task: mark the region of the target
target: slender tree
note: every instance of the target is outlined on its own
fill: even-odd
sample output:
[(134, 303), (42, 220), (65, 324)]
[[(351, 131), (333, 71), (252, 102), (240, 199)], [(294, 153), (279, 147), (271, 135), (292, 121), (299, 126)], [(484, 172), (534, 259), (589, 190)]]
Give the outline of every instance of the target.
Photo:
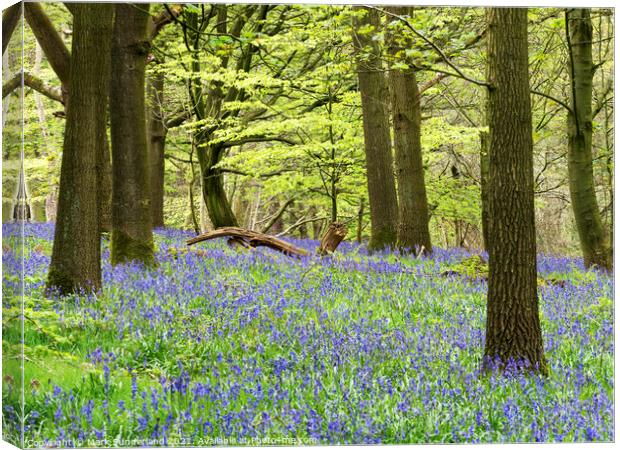
[(489, 8), (488, 13), (488, 118), (490, 132), (488, 193), (490, 221), (489, 269), (485, 355), (485, 367), (489, 368), (498, 358), (502, 367), (512, 361), (519, 367), (542, 371), (546, 370), (538, 308), (534, 200), (532, 122), (528, 73), (527, 8)]
[[(391, 67), (389, 71), (391, 109), (394, 134), (395, 162), (398, 198), (398, 207), (397, 248), (413, 250), (417, 247), (427, 254), (433, 252), (428, 224), (429, 220), (428, 205), (424, 177), (420, 128), (421, 122), (420, 96), (415, 71), (411, 64), (406, 68)], [(391, 33), (388, 49), (393, 61), (401, 60), (405, 48), (411, 46), (410, 40), (405, 40), (398, 34)], [(401, 7), (386, 8), (391, 13), (398, 16), (411, 15), (412, 7)]]
[(378, 33), (380, 26), (380, 16), (376, 10), (363, 7), (354, 7), (353, 42), (357, 66), (359, 89), (362, 101), (363, 122), (366, 158), (367, 179), (371, 220), (371, 236), (368, 248), (372, 250), (381, 249), (396, 245), (396, 225), (398, 221), (398, 212), (397, 197), (394, 176), (387, 103), (388, 97), (388, 88), (381, 61), (380, 47), (377, 40), (372, 37)]
[(163, 203), (164, 197), (164, 170), (165, 166), (164, 153), (167, 132), (163, 115), (164, 76), (163, 72), (155, 72), (149, 79), (148, 88), (149, 106), (148, 129), (149, 164), (152, 216), (152, 227), (164, 227)]
[(113, 264), (134, 260), (150, 265), (154, 259), (154, 251), (151, 222), (152, 215), (150, 203), (150, 181), (148, 167), (148, 155), (146, 127), (145, 96), (145, 70), (150, 44), (147, 33), (149, 17), (149, 4), (117, 4), (112, 43), (112, 70), (110, 92), (111, 135), (113, 168), (112, 173), (112, 225), (111, 258)]
[(594, 186), (592, 155), (592, 96), (594, 69), (592, 54), (592, 26), (589, 9), (568, 9), (566, 13), (566, 34), (569, 50), (569, 72), (571, 85), (570, 98), (571, 108), (568, 112), (567, 124), (568, 132), (568, 158), (569, 184), (572, 207), (579, 236), (582, 253), (586, 267), (595, 265), (610, 271), (612, 264), (611, 248), (601, 218)]
[(481, 202), (481, 222), (484, 246), (484, 249), (488, 251), (490, 242), (489, 235), (489, 222), (488, 199), (489, 160), (489, 151), (488, 147), (489, 143), (488, 131), (481, 131), (480, 134), (480, 180)]
[(56, 291), (64, 295), (80, 290), (99, 290), (101, 283), (100, 254), (100, 238), (98, 214), (98, 188), (97, 165), (102, 143), (101, 136), (105, 131), (105, 112), (107, 101), (106, 85), (109, 71), (109, 56), (114, 6), (106, 4), (74, 4), (74, 21), (69, 82), (70, 98), (67, 105), (65, 134), (62, 159), (56, 228), (47, 285), (48, 292)]

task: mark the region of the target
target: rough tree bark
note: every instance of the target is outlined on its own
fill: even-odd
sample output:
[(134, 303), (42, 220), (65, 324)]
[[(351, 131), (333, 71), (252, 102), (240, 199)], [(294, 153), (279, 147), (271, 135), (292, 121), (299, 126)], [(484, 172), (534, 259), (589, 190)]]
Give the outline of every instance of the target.
[[(420, 131), (421, 121), (420, 95), (418, 89), (416, 74), (413, 68), (404, 69), (390, 68), (389, 73), (391, 109), (394, 132), (395, 162), (398, 198), (398, 208), (397, 247), (403, 250), (413, 251), (417, 248), (423, 249), (423, 254), (431, 254), (432, 248), (429, 227), (429, 218), (427, 198), (424, 179), (424, 172)], [(394, 59), (398, 61), (398, 54), (403, 54), (406, 47), (412, 46), (410, 42), (404, 41), (399, 35), (390, 34), (388, 50)], [(387, 11), (400, 16), (411, 14), (411, 7), (389, 7)]]
[(538, 307), (533, 172), (533, 151), (530, 94), (528, 74), (527, 8), (490, 8), (487, 13), (488, 25), (488, 121), (490, 130), (489, 169), (489, 204), (490, 222), (489, 271), (486, 334), (484, 367), (489, 370), (497, 361), (502, 370), (512, 361), (519, 367), (534, 371), (546, 372)]
[(110, 90), (111, 138), (112, 144), (113, 176), (111, 262), (116, 264), (128, 261), (140, 261), (148, 265), (154, 263), (154, 251), (152, 234), (147, 139), (146, 135), (145, 98), (145, 73), (146, 61), (150, 46), (147, 34), (147, 26), (149, 18), (149, 4), (117, 4), (112, 45), (112, 72)]
[(566, 13), (567, 40), (569, 45), (569, 72), (571, 83), (571, 110), (568, 114), (567, 122), (568, 134), (568, 159), (569, 185), (572, 207), (579, 236), (585, 266), (590, 267), (595, 265), (607, 270), (612, 270), (612, 251), (601, 218), (595, 191), (592, 158), (592, 96), (594, 69), (592, 54), (592, 26), (589, 9), (569, 9)]
[(61, 170), (57, 220), (52, 255), (47, 284), (47, 293), (55, 291), (61, 294), (69, 294), (80, 289), (95, 291), (101, 287), (100, 250), (100, 238), (98, 216), (98, 204), (97, 161), (101, 143), (99, 137), (105, 130), (106, 80), (109, 69), (109, 45), (112, 29), (114, 6), (106, 4), (75, 4), (70, 81), (69, 86), (72, 94), (67, 106), (66, 125)]
[[(379, 13), (375, 10), (364, 7), (353, 7), (356, 14), (353, 20), (353, 40), (362, 104), (367, 176), (371, 222), (371, 236), (368, 247), (372, 251), (396, 245), (396, 226), (398, 215), (397, 197), (394, 177), (388, 114), (385, 102), (388, 98), (388, 89), (381, 62), (381, 54), (378, 42), (371, 37), (379, 31), (380, 25)], [(368, 27), (372, 28), (371, 32), (366, 31)]]

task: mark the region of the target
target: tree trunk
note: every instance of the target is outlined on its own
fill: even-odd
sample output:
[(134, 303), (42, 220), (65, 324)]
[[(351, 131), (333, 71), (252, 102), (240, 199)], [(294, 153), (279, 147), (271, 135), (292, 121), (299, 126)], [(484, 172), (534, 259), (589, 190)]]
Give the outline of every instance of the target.
[[(226, 150), (222, 146), (209, 144), (211, 133), (204, 129), (199, 129), (193, 134), (198, 150), (198, 158), (201, 170), (201, 180), (203, 196), (209, 215), (210, 220), (215, 228), (230, 226), (237, 227), (238, 223), (225, 192), (223, 174), (220, 169), (215, 167), (221, 160)], [(196, 35), (199, 26), (198, 13), (187, 11), (185, 15), (189, 27), (188, 31), (189, 41), (194, 44), (187, 49), (193, 52), (191, 67), (192, 75), (189, 85), (189, 92), (194, 114), (199, 121), (209, 118), (219, 120), (221, 119), (221, 106), (224, 99), (221, 83), (214, 82), (208, 92), (204, 88), (200, 73), (201, 69), (200, 55), (201, 51), (200, 42)], [(227, 22), (226, 17), (227, 7), (223, 5), (218, 9), (218, 32), (225, 34), (227, 30)], [(227, 67), (228, 58), (223, 58), (221, 67)], [(230, 99), (239, 99), (242, 97), (234, 94)], [(248, 50), (250, 59), (252, 50)]]
[(571, 83), (571, 103), (572, 111), (569, 112), (567, 121), (568, 129), (568, 164), (571, 201), (580, 241), (585, 267), (596, 265), (607, 270), (611, 270), (612, 264), (611, 248), (602, 223), (594, 186), (592, 155), (592, 93), (594, 69), (592, 57), (592, 26), (589, 9), (570, 9), (566, 11), (567, 31), (567, 38), (570, 53), (569, 64), (569, 71)]
[(490, 241), (486, 336), (484, 365), (488, 370), (497, 363), (503, 369), (513, 361), (517, 368), (546, 372), (537, 295), (536, 243), (534, 203), (532, 123), (528, 74), (527, 8), (489, 8), (488, 13), (488, 78), (489, 82), (488, 117), (490, 132), (489, 165), (489, 185)]
[[(99, 186), (98, 205), (98, 214), (101, 232), (111, 232), (112, 228), (112, 169), (109, 140), (106, 126), (99, 137), (101, 143), (98, 164), (98, 182)], [(109, 71), (107, 77), (106, 92), (109, 92)]]
[(100, 250), (100, 238), (98, 216), (98, 192), (97, 163), (101, 142), (99, 138), (105, 130), (105, 112), (107, 101), (106, 81), (109, 73), (109, 45), (112, 29), (114, 6), (105, 4), (87, 4), (75, 3), (70, 79), (70, 90), (72, 94), (67, 106), (65, 135), (63, 149), (57, 219), (52, 256), (48, 277), (47, 288), (48, 293), (55, 291), (61, 294), (69, 294), (77, 290), (98, 291), (101, 285)]
[[(394, 246), (396, 242), (396, 226), (398, 215), (398, 209), (392, 157), (388, 113), (385, 102), (388, 97), (388, 89), (381, 62), (381, 52), (377, 41), (371, 38), (378, 33), (380, 26), (379, 14), (376, 10), (363, 7), (354, 7), (353, 44), (355, 53), (362, 104), (367, 176), (371, 222), (371, 237), (368, 246), (369, 250), (376, 250)], [(359, 33), (358, 30), (370, 26), (374, 30), (370, 33)]]
[(317, 253), (322, 256), (324, 256), (333, 253), (339, 245), (341, 241), (345, 238), (348, 230), (346, 224), (335, 222), (331, 222), (326, 232), (321, 240)]
[[(238, 223), (225, 192), (223, 175), (220, 169), (215, 167), (221, 160), (223, 156), (224, 150), (217, 145), (211, 145), (205, 144), (206, 139), (198, 137), (197, 142), (199, 149), (198, 153), (201, 169), (203, 197), (212, 223), (214, 228), (229, 226), (237, 227)], [(203, 145), (207, 146), (206, 150)]]
[(111, 260), (113, 264), (134, 260), (149, 264), (153, 263), (154, 255), (151, 220), (152, 216), (150, 201), (150, 185), (146, 131), (145, 104), (145, 72), (146, 60), (150, 46), (147, 36), (147, 28), (149, 4), (117, 4), (114, 34), (112, 41), (112, 74), (110, 96), (111, 129), (113, 166), (113, 190)]
[(148, 88), (149, 96), (149, 121), (148, 125), (149, 141), (149, 154), (151, 189), (152, 227), (164, 227), (164, 215), (163, 211), (164, 197), (164, 180), (165, 166), (164, 153), (166, 137), (167, 132), (165, 127), (163, 113), (164, 73), (159, 71), (154, 74), (150, 80)]
[(488, 252), (490, 243), (489, 238), (489, 207), (488, 190), (489, 168), (489, 141), (488, 132), (484, 131), (480, 131), (480, 169), (481, 203), (481, 221), (484, 249)]
[(361, 244), (362, 240), (363, 224), (364, 211), (365, 203), (363, 196), (360, 199), (360, 204), (357, 215), (357, 223), (356, 238), (357, 242)]
[[(427, 198), (424, 179), (424, 172), (420, 131), (421, 119), (420, 97), (415, 72), (411, 67), (404, 70), (391, 68), (389, 72), (390, 92), (392, 118), (394, 130), (395, 162), (398, 197), (398, 212), (397, 247), (403, 250), (413, 251), (417, 248), (422, 249), (424, 254), (432, 253), (432, 247), (428, 223), (429, 219)], [(406, 46), (400, 36), (390, 35), (389, 52), (396, 61), (399, 54), (403, 54)], [(411, 7), (390, 7), (387, 11), (400, 16), (410, 14)]]

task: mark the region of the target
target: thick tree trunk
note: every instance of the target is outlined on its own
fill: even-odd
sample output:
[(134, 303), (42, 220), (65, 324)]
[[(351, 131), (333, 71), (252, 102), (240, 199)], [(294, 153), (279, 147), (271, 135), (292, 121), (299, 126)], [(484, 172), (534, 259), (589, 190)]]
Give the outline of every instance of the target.
[(112, 29), (114, 6), (105, 4), (75, 4), (70, 82), (71, 97), (67, 106), (66, 124), (61, 171), (57, 221), (47, 287), (48, 292), (56, 291), (62, 294), (69, 294), (80, 289), (95, 291), (101, 287), (100, 250), (100, 239), (97, 202), (98, 194), (97, 162), (101, 143), (100, 136), (105, 130), (105, 112), (107, 101), (106, 81), (109, 73), (109, 45)]
[(533, 171), (533, 153), (531, 111), (528, 73), (527, 8), (490, 8), (488, 12), (488, 78), (489, 82), (488, 119), (490, 130), (489, 161), (490, 165), (489, 196), (490, 230), (488, 295), (485, 352), (485, 368), (490, 369), (497, 361), (502, 369), (512, 361), (520, 368), (545, 372), (546, 368), (538, 309)]
[(572, 110), (568, 115), (568, 155), (569, 185), (573, 210), (579, 236), (585, 267), (596, 265), (604, 269), (610, 270), (612, 266), (611, 248), (602, 223), (594, 186), (592, 158), (592, 93), (594, 69), (592, 55), (592, 26), (589, 9), (570, 9), (566, 12), (567, 30), (567, 37), (570, 52), (569, 69), (571, 84), (571, 104)]
[[(353, 39), (362, 104), (367, 176), (371, 222), (371, 236), (368, 247), (371, 251), (396, 245), (396, 226), (398, 215), (398, 209), (392, 157), (388, 114), (386, 103), (388, 92), (386, 80), (381, 62), (381, 53), (377, 40), (371, 39), (380, 30), (380, 21), (379, 14), (376, 10), (363, 7), (354, 7), (355, 14), (353, 30)], [(374, 31), (361, 33), (357, 31), (370, 26)]]
[(163, 114), (164, 76), (163, 72), (157, 72), (150, 78), (148, 87), (149, 97), (149, 121), (148, 125), (149, 141), (149, 154), (151, 191), (152, 227), (164, 227), (164, 222), (163, 204), (164, 202), (164, 174), (165, 164), (164, 155), (166, 136), (167, 134)]
[[(421, 123), (421, 117), (420, 98), (415, 71), (411, 68), (403, 70), (391, 68), (389, 72), (391, 108), (394, 131), (395, 163), (398, 197), (398, 212), (397, 247), (403, 250), (413, 251), (417, 248), (422, 249), (424, 254), (432, 253), (432, 247), (428, 223), (429, 219), (427, 198), (425, 186), (420, 129)], [(390, 36), (389, 53), (397, 60), (399, 54), (404, 54), (405, 46), (400, 36)], [(390, 7), (389, 12), (398, 15), (405, 15), (410, 14), (411, 7)]]
[(150, 203), (150, 184), (146, 130), (145, 105), (145, 72), (146, 60), (150, 46), (147, 36), (147, 28), (149, 4), (117, 4), (114, 34), (112, 41), (112, 73), (110, 95), (111, 130), (113, 167), (112, 237), (111, 248), (111, 259), (113, 264), (136, 260), (150, 265), (154, 259), (154, 253), (151, 221), (152, 215)]
[(490, 243), (489, 236), (489, 207), (488, 190), (489, 168), (489, 139), (488, 132), (484, 131), (480, 131), (480, 175), (481, 197), (481, 221), (484, 249), (488, 251)]

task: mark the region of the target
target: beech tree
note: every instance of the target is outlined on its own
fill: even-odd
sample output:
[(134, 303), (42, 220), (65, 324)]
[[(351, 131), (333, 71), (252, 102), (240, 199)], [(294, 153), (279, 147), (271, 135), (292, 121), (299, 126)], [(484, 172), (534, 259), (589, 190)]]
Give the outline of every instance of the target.
[(527, 8), (490, 8), (487, 13), (488, 21), (488, 120), (490, 133), (488, 194), (489, 202), (489, 266), (485, 355), (485, 365), (488, 369), (498, 359), (503, 367), (512, 361), (520, 367), (527, 367), (531, 370), (546, 371), (538, 307), (535, 222), (534, 207), (532, 121), (528, 72)]
[(592, 147), (593, 122), (592, 105), (593, 77), (595, 69), (592, 57), (592, 26), (589, 9), (568, 9), (565, 16), (566, 24), (566, 37), (569, 50), (568, 67), (570, 82), (570, 107), (567, 118), (568, 138), (568, 163), (570, 196), (585, 266), (589, 267), (595, 265), (608, 270), (612, 268), (612, 254), (607, 235), (603, 226), (594, 186)]

